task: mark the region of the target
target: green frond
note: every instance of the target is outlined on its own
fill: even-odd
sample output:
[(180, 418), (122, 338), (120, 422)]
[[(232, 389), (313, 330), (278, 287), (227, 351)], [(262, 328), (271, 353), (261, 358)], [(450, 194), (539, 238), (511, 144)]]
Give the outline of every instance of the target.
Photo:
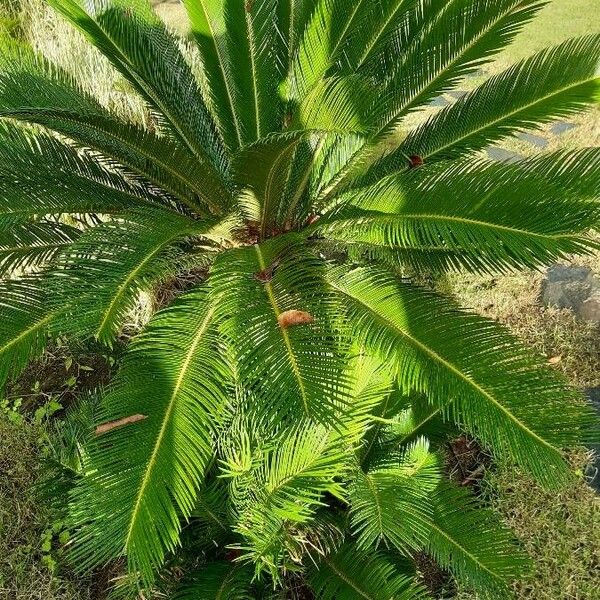
[(452, 435), (458, 435), (458, 429), (444, 419), (444, 410), (437, 405), (428, 402), (427, 398), (421, 395), (413, 394), (412, 396), (404, 398), (400, 406), (392, 407), (392, 413), (384, 416), (383, 423), (375, 422), (373, 429), (376, 434), (370, 447), (366, 447), (361, 456), (362, 463), (368, 467), (371, 463), (376, 463), (388, 456), (393, 455), (402, 447), (422, 436), (428, 439), (432, 443), (437, 443), (445, 441)]
[(233, 504), (237, 512), (234, 529), (244, 538), (239, 547), (243, 554), (240, 560), (252, 562), (258, 577), (265, 571), (270, 574), (274, 581), (279, 581), (281, 571), (299, 569), (302, 554), (301, 549), (305, 541), (300, 526), (311, 522), (318, 508), (325, 505), (325, 493), (342, 500), (344, 493), (340, 480), (348, 469), (348, 460), (343, 440), (324, 427), (310, 424), (289, 428), (278, 443), (271, 442), (268, 447), (258, 447), (253, 456), (251, 448), (244, 444), (230, 449), (229, 456), (222, 461), (223, 477), (231, 478)]
[(588, 199), (598, 202), (600, 198), (600, 148), (593, 147), (573, 150), (561, 150), (554, 152), (535, 155), (521, 163), (524, 169), (541, 177), (556, 185), (567, 188), (579, 197)]
[[(202, 530), (202, 538), (206, 541), (207, 549), (211, 547), (223, 547), (232, 537), (231, 520), (231, 504), (227, 485), (224, 479), (206, 479), (197, 492), (194, 511), (191, 515), (196, 531)], [(198, 543), (197, 537), (193, 542)]]
[[(317, 235), (359, 247), (364, 243), (366, 251), (377, 248), (400, 251), (396, 259), (413, 267), (465, 268), (477, 271), (494, 272), (526, 268), (538, 268), (564, 258), (573, 253), (584, 253), (596, 246), (586, 233), (598, 221), (598, 208), (583, 195), (574, 195), (573, 190), (560, 185), (569, 175), (567, 171), (544, 180), (539, 168), (531, 169), (528, 164), (504, 165), (482, 161), (457, 161), (439, 167), (389, 177), (372, 186), (346, 194), (335, 216), (323, 219), (314, 226)], [(433, 253), (439, 252), (437, 265)], [(582, 180), (582, 191), (588, 185)]]
[[(281, 81), (285, 81), (292, 77), (295, 62), (299, 54), (303, 38), (314, 14), (318, 9), (318, 0), (279, 0), (277, 7), (277, 28), (280, 33), (281, 43), (277, 50), (278, 60), (281, 76)], [(288, 88), (286, 96), (289, 101), (291, 95)]]
[(35, 133), (9, 123), (0, 123), (0, 228), (5, 229), (13, 224), (28, 221), (37, 216), (98, 213), (108, 215), (122, 213), (127, 210), (160, 209), (165, 199), (131, 182), (115, 170), (106, 168), (88, 153), (80, 152), (71, 146), (53, 137), (39, 132)]
[(187, 150), (166, 137), (149, 132), (141, 126), (123, 121), (99, 104), (97, 100), (84, 91), (70, 75), (24, 46), (11, 42), (3, 42), (0, 51), (0, 116), (41, 125), (69, 138), (80, 147), (93, 149), (101, 154), (104, 161), (118, 163), (136, 175), (168, 192), (198, 211), (198, 195), (205, 203), (215, 205), (216, 199), (221, 206), (231, 202), (223, 193), (221, 181), (211, 180), (212, 172), (202, 168)]
[(1, 230), (0, 249), (0, 279), (4, 277), (10, 277), (23, 272), (29, 272), (33, 269), (38, 269), (46, 264), (69, 245), (78, 239), (81, 234), (80, 230), (65, 224), (49, 222), (42, 222), (17, 225), (7, 230)]
[[(234, 349), (242, 384), (257, 397), (253, 408), (257, 413), (285, 419), (291, 416), (333, 422), (347, 399), (347, 385), (343, 378), (345, 364), (343, 332), (339, 307), (323, 279), (324, 263), (303, 246), (301, 236), (288, 234), (255, 246), (227, 251), (217, 258), (211, 274), (213, 295), (222, 324), (222, 330)], [(302, 317), (295, 324), (282, 321), (289, 311), (301, 311), (290, 316)]]
[(131, 213), (126, 220), (110, 221), (88, 230), (54, 262), (54, 301), (57, 306), (70, 306), (59, 326), (60, 329), (73, 335), (92, 336), (109, 346), (118, 335), (129, 313), (136, 305), (141, 291), (150, 289), (153, 284), (160, 282), (177, 272), (178, 251), (174, 244), (187, 236), (202, 233), (201, 223), (189, 220), (164, 212), (151, 213), (145, 212), (143, 216)]
[(234, 150), (257, 141), (272, 132), (281, 130), (284, 116), (278, 88), (279, 82), (279, 66), (274, 53), (279, 44), (279, 33), (277, 29), (277, 0), (268, 0), (261, 2), (247, 2), (235, 0), (201, 0), (185, 2), (202, 58), (210, 96), (217, 112), (220, 127), (229, 146)]
[(490, 60), (492, 56), (505, 47), (545, 3), (538, 0), (459, 0), (445, 4), (425, 29), (422, 34), (403, 52), (385, 86), (387, 94), (383, 95), (381, 104), (378, 108), (380, 130), (390, 132), (408, 112), (426, 104), (438, 95), (452, 88), (466, 75)]
[(135, 340), (128, 351), (113, 387), (104, 398), (98, 424), (111, 424), (138, 414), (140, 421), (114, 428), (96, 438), (91, 447), (85, 477), (72, 493), (71, 518), (76, 529), (73, 558), (78, 568), (87, 569), (126, 555), (130, 572), (139, 572), (146, 585), (152, 582), (154, 572), (161, 564), (167, 552), (173, 551), (178, 544), (181, 520), (190, 517), (196, 506), (196, 496), (213, 451), (213, 438), (226, 397), (223, 385), (228, 377), (218, 336), (213, 325), (214, 309), (208, 301), (206, 289), (200, 287), (183, 295), (169, 308), (157, 314), (142, 335)]
[(252, 571), (249, 567), (229, 562), (216, 562), (205, 565), (198, 573), (193, 575), (190, 579), (175, 596), (175, 600), (254, 600), (256, 597), (252, 588)]
[(429, 452), (429, 444), (425, 438), (419, 438), (403, 452), (392, 452), (378, 463), (371, 464), (367, 472), (360, 470), (353, 475), (349, 498), (352, 534), (356, 537), (358, 547), (366, 551), (383, 543), (391, 545), (404, 553), (411, 549), (417, 549), (425, 543), (429, 534), (429, 523), (432, 513), (432, 498), (441, 478), (440, 458)]
[(226, 167), (226, 154), (214, 121), (202, 97), (198, 83), (180, 48), (178, 39), (153, 12), (147, 0), (94, 0), (87, 11), (75, 0), (48, 0), (49, 4), (85, 35), (88, 40), (102, 52), (119, 72), (123, 75), (161, 118), (162, 124), (208, 168), (214, 171), (216, 180)]
[(568, 116), (599, 100), (600, 82), (597, 76), (597, 69), (600, 58), (600, 35), (569, 40), (556, 47), (548, 49), (518, 63), (503, 73), (493, 77), (481, 86), (428, 120), (404, 140), (393, 159), (388, 156), (386, 172), (390, 172), (391, 160), (397, 168), (407, 161), (399, 156), (419, 155), (426, 161), (455, 158), (477, 151), (514, 133), (550, 122), (557, 118)]
[(596, 418), (591, 409), (573, 401), (579, 395), (558, 376), (508, 334), (504, 328), (492, 321), (461, 311), (450, 301), (397, 280), (382, 270), (362, 267), (351, 270), (340, 268), (329, 273), (330, 285), (345, 297), (355, 334), (374, 352), (395, 362), (402, 390), (423, 392), (456, 421), (474, 432), (489, 446), (520, 463), (545, 485), (554, 485), (568, 481), (570, 471), (562, 456), (561, 448), (580, 444), (591, 435)]
[(353, 544), (347, 544), (336, 553), (316, 559), (318, 564), (309, 566), (308, 581), (318, 600), (355, 600), (359, 599), (370, 600), (426, 600), (428, 596), (422, 587), (413, 583), (413, 575), (400, 573), (396, 564), (378, 552), (357, 550)]
[(426, 549), (440, 565), (451, 570), (456, 577), (477, 592), (479, 597), (489, 600), (497, 600), (514, 598), (508, 585), (513, 581), (524, 576), (529, 570), (530, 562), (524, 553), (515, 543), (512, 535), (499, 521), (498, 516), (490, 510), (482, 507), (466, 490), (446, 484), (440, 488)]
[[(451, 2), (432, 2), (432, 6), (416, 6), (413, 12), (409, 11), (405, 22), (407, 27), (417, 31), (416, 35), (401, 34), (386, 51), (389, 57), (398, 56), (378, 92), (379, 101), (373, 106), (369, 120), (374, 129), (368, 144), (350, 157), (348, 163), (336, 180), (322, 195), (329, 199), (342, 190), (396, 138), (396, 130), (408, 113), (424, 106), (438, 95), (454, 87), (464, 76), (478, 68), (500, 50), (505, 47), (544, 3), (537, 0), (459, 0)], [(399, 39), (401, 46), (395, 47)], [(379, 79), (385, 75), (378, 73)]]
[(366, 134), (371, 130), (370, 115), (375, 98), (375, 91), (370, 81), (357, 75), (349, 75), (342, 77), (331, 77), (317, 82), (302, 100), (292, 115), (291, 126), (295, 127), (349, 134)]
[(0, 281), (0, 397), (4, 394), (4, 386), (8, 379), (18, 376), (31, 359), (37, 358), (43, 351), (48, 339), (49, 326), (55, 314), (49, 307), (46, 282), (39, 276), (30, 276), (19, 279), (8, 281)]
[(300, 131), (271, 136), (248, 147), (238, 153), (233, 162), (235, 177), (240, 186), (245, 186), (244, 194), (251, 194), (253, 201), (257, 203), (260, 210), (259, 219), (259, 226), (260, 232), (263, 236), (277, 226), (277, 217), (283, 203), (283, 197), (288, 192), (290, 181), (294, 174), (292, 170), (295, 162), (297, 148), (306, 140), (310, 143), (311, 134)]

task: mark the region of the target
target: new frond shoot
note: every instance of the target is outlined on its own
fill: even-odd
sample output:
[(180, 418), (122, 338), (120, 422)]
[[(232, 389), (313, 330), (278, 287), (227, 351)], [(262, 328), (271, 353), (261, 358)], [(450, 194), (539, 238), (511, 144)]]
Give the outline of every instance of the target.
[[(600, 148), (554, 153), (510, 164), (489, 163), (480, 152), (489, 144), (582, 110), (599, 98), (600, 35), (571, 40), (518, 63), (409, 131), (414, 115), (503, 50), (544, 3), (527, 0), (184, 0), (192, 36), (185, 42), (159, 19), (147, 0), (48, 0), (48, 4), (114, 67), (116, 80), (145, 107), (148, 119), (134, 122), (95, 96), (77, 74), (8, 36), (0, 40), (0, 389), (4, 389), (54, 339), (128, 343), (117, 376), (102, 394), (68, 498), (72, 565), (88, 571), (118, 560), (127, 567), (127, 580), (142, 590), (172, 584), (172, 564), (193, 565), (174, 596), (181, 599), (417, 600), (429, 597), (417, 568), (424, 554), (487, 600), (510, 597), (511, 582), (526, 573), (529, 562), (496, 515), (447, 479), (443, 453), (450, 436), (467, 434), (502, 461), (520, 466), (548, 488), (568, 484), (572, 475), (562, 452), (594, 436), (594, 413), (567, 383), (501, 326), (415, 284), (415, 276), (462, 270), (495, 274), (541, 268), (568, 255), (596, 249), (591, 232), (599, 226)], [(143, 294), (155, 294), (185, 275), (186, 282), (133, 336), (127, 322)]]

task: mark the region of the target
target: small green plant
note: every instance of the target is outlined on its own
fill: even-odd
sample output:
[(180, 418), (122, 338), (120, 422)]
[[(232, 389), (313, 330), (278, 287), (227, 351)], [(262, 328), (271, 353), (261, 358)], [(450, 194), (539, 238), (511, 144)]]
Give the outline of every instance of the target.
[[(465, 311), (409, 279), (459, 270), (493, 273), (540, 267), (570, 253), (584, 253), (597, 246), (587, 233), (598, 225), (600, 154), (597, 148), (548, 154), (514, 164), (495, 164), (478, 157), (487, 144), (580, 110), (597, 100), (600, 36), (586, 36), (543, 51), (497, 75), (411, 131), (403, 131), (407, 118), (495, 56), (544, 4), (535, 0), (185, 0), (195, 41), (193, 48), (164, 26), (145, 0), (47, 1), (98, 49), (145, 104), (144, 122), (122, 118), (88, 92), (70, 72), (8, 37), (0, 45), (0, 273), (0, 382), (13, 378), (53, 339), (94, 338), (108, 347), (116, 343), (141, 296), (182, 278), (186, 283), (133, 339), (92, 423), (59, 463), (71, 470), (68, 527), (73, 564), (89, 570), (125, 556), (130, 578), (148, 589), (181, 543), (195, 553), (197, 569), (181, 587), (180, 598), (289, 598), (411, 600), (427, 597), (416, 575), (416, 558), (427, 554), (486, 599), (507, 597), (510, 581), (524, 573), (529, 563), (495, 515), (445, 477), (440, 447), (449, 428), (466, 430), (499, 457), (519, 464), (548, 488), (567, 484), (574, 478), (561, 449), (591, 439), (596, 416), (555, 372), (496, 323)], [(83, 372), (67, 357), (65, 386), (74, 388)]]

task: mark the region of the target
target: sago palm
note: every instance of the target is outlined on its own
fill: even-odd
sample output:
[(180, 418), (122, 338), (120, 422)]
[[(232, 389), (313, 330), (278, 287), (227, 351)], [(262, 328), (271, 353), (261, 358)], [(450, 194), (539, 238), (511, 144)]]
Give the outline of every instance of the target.
[(0, 378), (13, 379), (52, 337), (93, 338), (111, 346), (141, 295), (183, 273), (196, 273), (196, 283), (157, 313), (132, 341), (113, 384), (107, 390), (84, 459), (84, 470), (70, 497), (73, 563), (87, 570), (124, 556), (131, 574), (146, 588), (183, 540), (197, 550), (200, 568), (183, 587), (182, 598), (416, 599), (426, 596), (415, 575), (415, 557), (426, 553), (487, 599), (507, 596), (510, 581), (523, 573), (528, 563), (494, 515), (443, 478), (442, 442), (449, 427), (466, 432), (504, 461), (520, 465), (547, 487), (568, 484), (571, 473), (561, 451), (593, 437), (594, 415), (560, 377), (496, 323), (460, 309), (451, 300), (417, 285), (415, 276), (462, 269), (490, 273), (542, 267), (569, 254), (593, 250), (600, 188), (600, 152), (596, 148), (551, 153), (512, 164), (489, 163), (480, 152), (491, 143), (584, 109), (598, 97), (599, 35), (572, 39), (514, 65), (410, 130), (407, 120), (493, 58), (545, 4), (536, 0), (184, 0), (194, 38), (185, 42), (165, 26), (144, 0), (47, 0), (111, 62), (131, 92), (143, 98), (147, 112), (143, 123), (124, 119), (93, 96), (71, 73), (16, 41), (2, 40), (0, 75)]

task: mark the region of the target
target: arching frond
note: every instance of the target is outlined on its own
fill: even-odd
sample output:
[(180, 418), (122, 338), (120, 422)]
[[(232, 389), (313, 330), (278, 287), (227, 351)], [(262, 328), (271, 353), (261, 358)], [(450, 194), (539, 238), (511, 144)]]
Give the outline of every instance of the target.
[(453, 87), (460, 79), (486, 62), (495, 54), (507, 45), (544, 3), (537, 0), (459, 0), (446, 4), (432, 20), (421, 36), (403, 53), (386, 85), (388, 94), (382, 98), (382, 104), (378, 111), (381, 116), (379, 124), (383, 132), (390, 132), (406, 113), (427, 103), (433, 98)]
[[(224, 461), (224, 476), (242, 480), (234, 483), (236, 491), (232, 498), (238, 514), (233, 528), (244, 538), (240, 546), (243, 553), (242, 560), (253, 562), (258, 576), (266, 570), (275, 581), (279, 580), (281, 572), (299, 565), (304, 537), (301, 531), (297, 533), (299, 526), (310, 522), (318, 508), (325, 505), (325, 493), (342, 500), (344, 493), (339, 481), (348, 469), (347, 456), (342, 439), (325, 428), (309, 424), (289, 429), (280, 443), (264, 450), (256, 456), (245, 455), (237, 449), (230, 459)], [(239, 468), (244, 464), (248, 466), (244, 469)]]
[(376, 548), (381, 544), (389, 544), (404, 552), (410, 549), (417, 549), (425, 543), (429, 534), (429, 523), (432, 514), (433, 496), (441, 478), (440, 459), (434, 454), (429, 452), (429, 443), (423, 438), (419, 438), (401, 454), (394, 451), (377, 463), (372, 463), (367, 472), (360, 470), (354, 474), (349, 498), (352, 533), (356, 536), (358, 546), (366, 551), (372, 547)]
[(8, 379), (18, 376), (30, 360), (37, 358), (45, 348), (47, 342), (49, 326), (56, 314), (49, 307), (46, 282), (38, 276), (30, 277), (9, 281), (0, 281), (0, 397), (4, 393), (3, 388)]
[(597, 202), (600, 200), (600, 148), (593, 147), (574, 150), (560, 150), (555, 152), (535, 155), (522, 163), (523, 168), (555, 184), (568, 189), (576, 196), (593, 200)]
[(326, 218), (315, 225), (316, 231), (327, 238), (359, 246), (376, 247), (404, 251), (396, 257), (413, 267), (436, 266), (433, 257), (422, 258), (421, 252), (442, 251), (440, 258), (448, 260), (445, 269), (452, 266), (490, 272), (519, 268), (538, 268), (574, 253), (584, 253), (595, 246), (586, 233), (598, 220), (598, 208), (585, 197), (573, 196), (573, 191), (560, 184), (569, 174), (557, 175), (549, 183), (536, 168), (531, 173), (529, 165), (501, 165), (480, 161), (447, 163), (442, 167), (387, 178), (375, 185), (347, 195), (347, 202), (361, 209), (342, 208), (329, 224)]
[(283, 419), (293, 416), (332, 422), (348, 397), (343, 372), (346, 361), (343, 352), (339, 307), (327, 290), (323, 277), (323, 263), (302, 246), (299, 236), (288, 234), (255, 246), (226, 252), (217, 259), (211, 274), (214, 297), (223, 323), (222, 330), (234, 347), (241, 380), (245, 388), (257, 395), (254, 411)]
[(278, 90), (279, 78), (279, 66), (274, 52), (279, 45), (279, 34), (277, 30), (277, 2), (273, 0), (261, 2), (246, 2), (234, 0), (202, 0), (185, 2), (202, 58), (210, 94), (219, 118), (219, 124), (230, 147), (234, 150), (257, 141), (271, 132), (280, 130), (283, 122), (283, 111)]
[(595, 418), (590, 409), (574, 402), (577, 395), (556, 375), (494, 322), (458, 310), (450, 301), (396, 280), (385, 272), (374, 268), (332, 270), (329, 278), (333, 287), (345, 296), (354, 327), (354, 331), (368, 347), (383, 357), (393, 358), (397, 366), (398, 379), (403, 389), (422, 391), (460, 423), (472, 430), (486, 443), (516, 460), (534, 474), (538, 480), (548, 485), (567, 481), (570, 473), (559, 449), (565, 446), (578, 444), (590, 436)]
[(41, 222), (14, 226), (8, 230), (0, 232), (0, 278), (6, 277), (43, 266), (61, 252), (65, 250), (67, 246), (77, 240), (81, 233), (79, 229), (59, 223), (47, 222)]
[(426, 161), (455, 158), (481, 149), (492, 143), (526, 128), (535, 127), (561, 117), (565, 117), (579, 111), (599, 98), (600, 82), (597, 76), (597, 68), (600, 57), (600, 36), (590, 36), (582, 38), (570, 40), (554, 48), (545, 50), (530, 58), (524, 60), (489, 80), (481, 86), (431, 118), (416, 130), (408, 135), (394, 156), (386, 159), (388, 173), (392, 164), (397, 167), (407, 162), (401, 156), (419, 155)]
[(190, 577), (190, 581), (182, 586), (181, 590), (175, 595), (175, 600), (252, 600), (256, 597), (252, 588), (252, 571), (249, 567), (227, 562), (216, 562), (203, 566), (199, 572)]
[(212, 117), (202, 98), (197, 81), (181, 52), (177, 39), (152, 11), (147, 0), (124, 1), (120, 0), (93, 0), (87, 13), (76, 0), (48, 0), (49, 4), (85, 35), (87, 39), (103, 53), (114, 66), (161, 117), (163, 123), (202, 163), (220, 173), (226, 165), (226, 157)]
[(175, 242), (203, 230), (199, 223), (164, 213), (134, 215), (123, 221), (110, 221), (89, 230), (65, 251), (56, 262), (54, 273), (54, 301), (57, 306), (71, 305), (73, 297), (78, 300), (65, 315), (64, 330), (76, 335), (92, 336), (104, 343), (111, 344), (119, 333), (128, 314), (135, 306), (141, 291), (177, 273), (177, 251), (173, 246)]
[(411, 575), (400, 573), (397, 565), (380, 554), (372, 551), (367, 552), (358, 550), (351, 544), (347, 544), (336, 553), (320, 558), (315, 566), (310, 567), (309, 582), (312, 589), (319, 600), (355, 600), (359, 598), (369, 600), (426, 600), (427, 594), (422, 587), (414, 584)]
[(516, 545), (511, 534), (499, 521), (498, 516), (488, 509), (483, 508), (466, 490), (446, 484), (440, 489), (426, 549), (442, 566), (451, 569), (454, 575), (468, 586), (476, 590), (480, 597), (491, 600), (508, 599), (514, 597), (508, 585), (512, 581), (526, 574), (530, 565), (528, 557)]
[[(70, 75), (24, 46), (4, 42), (0, 51), (0, 115), (29, 123), (39, 124), (71, 139), (80, 147), (92, 149), (101, 153), (105, 162), (116, 162), (144, 180), (157, 186), (201, 212), (206, 210), (206, 204), (214, 206), (226, 206), (231, 202), (224, 193), (221, 182), (214, 179), (214, 174), (197, 163), (192, 154), (166, 137), (149, 132), (141, 126), (123, 121), (99, 104), (97, 100), (84, 91)], [(199, 201), (198, 196), (203, 199), (204, 206)]]
[(162, 198), (130, 182), (119, 173), (104, 167), (88, 154), (79, 152), (71, 146), (48, 135), (38, 133), (34, 135), (20, 127), (3, 122), (0, 126), (0, 227), (5, 228), (12, 224), (30, 220), (36, 216), (92, 213), (109, 214), (123, 213), (127, 209), (158, 209), (164, 206)]
[[(394, 67), (379, 95), (380, 101), (374, 106), (370, 120), (374, 127), (370, 141), (350, 158), (349, 163), (326, 192), (325, 197), (331, 199), (336, 191), (340, 191), (367, 165), (381, 154), (381, 142), (388, 146), (395, 137), (397, 128), (406, 114), (425, 105), (432, 99), (455, 86), (460, 79), (475, 69), (508, 44), (524, 24), (528, 22), (543, 3), (536, 0), (475, 0), (461, 0), (432, 6), (432, 11), (424, 7), (422, 14), (426, 21), (422, 27), (416, 26), (414, 17), (408, 16), (408, 24), (420, 31), (401, 52), (399, 59), (392, 62)], [(417, 7), (416, 23), (421, 19)], [(393, 56), (393, 48), (387, 51)]]
[[(77, 529), (73, 556), (80, 569), (100, 565), (111, 559), (126, 555), (131, 571), (140, 573), (144, 583), (150, 583), (166, 552), (174, 550), (178, 543), (181, 519), (189, 517), (195, 508), (196, 495), (212, 453), (212, 437), (225, 401), (224, 383), (228, 377), (218, 337), (213, 325), (214, 308), (208, 302), (206, 290), (201, 287), (183, 295), (169, 308), (159, 313), (129, 350), (113, 387), (104, 399), (99, 417), (107, 432), (98, 436), (91, 448), (85, 476), (73, 493), (71, 512), (73, 524)], [(138, 420), (129, 424), (121, 420), (134, 417)]]

